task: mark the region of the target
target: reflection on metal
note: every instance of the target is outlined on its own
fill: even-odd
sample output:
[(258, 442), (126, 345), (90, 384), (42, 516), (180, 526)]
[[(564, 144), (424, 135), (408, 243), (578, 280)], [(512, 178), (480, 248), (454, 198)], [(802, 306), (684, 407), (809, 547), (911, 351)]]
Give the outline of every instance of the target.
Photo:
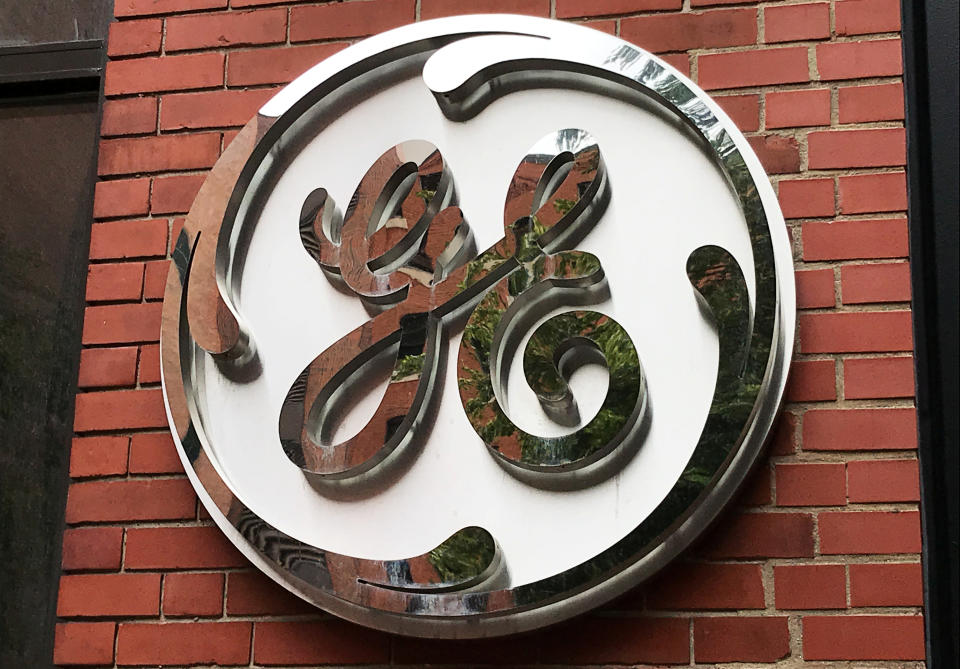
[[(230, 145), (204, 185), (176, 243), (165, 299), (161, 341), (163, 380), (171, 426), (189, 476), (214, 521), (253, 563), (304, 599), (345, 618), (398, 633), (440, 637), (477, 637), (519, 632), (562, 620), (606, 601), (654, 573), (697, 537), (733, 495), (758, 455), (782, 396), (793, 337), (793, 303), (781, 300), (781, 286), (793, 278), (789, 247), (784, 234), (770, 229), (783, 223), (768, 184), (743, 137), (693, 83), (637, 47), (585, 28), (525, 17), (473, 16), (419, 23), (372, 38), (334, 55), (280, 92)], [(363, 87), (388, 83), (397, 63), (423, 70), (423, 78), (447, 118), (466, 122), (499, 96), (544, 85), (592, 90), (640, 105), (652, 100), (687, 124), (707, 147), (738, 200), (751, 243), (754, 297), (732, 255), (715, 246), (700, 247), (688, 257), (687, 275), (719, 337), (720, 365), (708, 418), (689, 462), (657, 507), (622, 538), (577, 565), (532, 582), (514, 585), (493, 536), (479, 527), (467, 526), (426, 554), (407, 559), (373, 560), (347, 556), (304, 543), (278, 529), (246, 505), (219, 464), (202, 401), (205, 375), (214, 370), (242, 381), (258, 373), (255, 337), (241, 319), (236, 293), (258, 189), (269, 184), (280, 156), (311, 117)], [(457, 363), (461, 394), (471, 425), (508, 469), (550, 477), (601, 460), (640, 423), (647, 396), (637, 350), (627, 333), (607, 316), (580, 308), (607, 290), (598, 257), (573, 249), (597, 222), (605, 204), (606, 178), (598, 147), (583, 131), (561, 131), (522, 162), (507, 192), (504, 239), (472, 259), (470, 233), (453, 201), (452, 182), (439, 151), (423, 142), (404, 143), (385, 153), (365, 175), (342, 219), (327, 192), (317, 189), (306, 199), (299, 225), (303, 246), (333, 278), (385, 311), (322, 352), (294, 382), (281, 411), (280, 432), (286, 455), (314, 476), (348, 478), (372, 469), (417, 429), (436, 380), (438, 351), (453, 320), (470, 312)], [(548, 415), (571, 424), (577, 413), (565, 379), (576, 362), (592, 356), (608, 367), (609, 389), (599, 413), (569, 437), (540, 439), (515, 428), (504, 409), (506, 364), (529, 329), (534, 329), (524, 352), (524, 374)], [(344, 443), (330, 445), (323, 436), (324, 411), (357, 373), (397, 350), (388, 391), (369, 425)], [(577, 308), (533, 326), (557, 303)]]

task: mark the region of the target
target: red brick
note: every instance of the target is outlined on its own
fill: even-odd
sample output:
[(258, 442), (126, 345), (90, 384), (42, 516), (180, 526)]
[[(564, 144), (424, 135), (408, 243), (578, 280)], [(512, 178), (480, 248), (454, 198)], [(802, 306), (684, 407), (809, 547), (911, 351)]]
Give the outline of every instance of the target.
[(578, 22), (581, 25), (615, 36), (617, 28), (615, 20), (610, 19), (608, 20), (597, 20)]
[(574, 622), (550, 628), (537, 637), (540, 647), (540, 662), (547, 664), (689, 664), (689, 621), (684, 618), (593, 618), (583, 617)]
[(252, 624), (248, 622), (184, 622), (180, 623), (129, 623), (119, 625), (117, 648), (117, 664), (121, 666), (136, 665), (192, 665), (196, 664), (245, 665), (249, 663)]
[(76, 398), (76, 413), (74, 421), (74, 428), (77, 432), (136, 428), (165, 427), (167, 423), (162, 397), (159, 389), (139, 389), (137, 390), (119, 390), (78, 394)]
[(158, 574), (77, 574), (61, 576), (57, 606), (57, 615), (61, 617), (132, 616), (150, 616), (159, 614), (161, 576)]
[[(146, 263), (145, 267), (144, 282), (144, 299), (148, 300), (163, 299), (170, 265), (170, 260), (154, 260)], [(159, 381), (158, 373), (155, 381)]]
[(698, 59), (699, 83), (706, 90), (773, 84), (800, 83), (809, 81), (809, 71), (806, 47), (791, 47), (789, 48), (763, 49), (741, 52), (700, 55)]
[(220, 573), (169, 573), (164, 576), (163, 585), (163, 613), (168, 616), (220, 616), (223, 608), (224, 574)]
[(736, 504), (740, 506), (763, 506), (768, 505), (772, 502), (771, 479), (771, 471), (769, 467), (764, 465), (759, 465), (747, 479), (741, 488), (736, 498)]
[(850, 214), (905, 211), (907, 207), (906, 181), (904, 172), (845, 176), (839, 177), (839, 200), (841, 213)]
[(696, 48), (712, 48), (755, 44), (757, 40), (757, 13), (755, 9), (735, 9), (693, 13), (659, 14), (621, 19), (621, 37), (654, 53), (674, 51), (684, 51)]
[(799, 315), (799, 329), (800, 349), (802, 353), (883, 352), (912, 351), (912, 332), (911, 313), (907, 311), (881, 311), (877, 312), (812, 313), (804, 313)]
[(256, 115), (257, 111), (275, 94), (277, 89), (237, 90), (224, 90), (208, 92), (177, 94), (168, 95), (163, 97), (161, 120), (161, 128), (165, 130), (174, 130), (188, 128), (234, 127), (243, 125)]
[(249, 566), (246, 560), (217, 527), (213, 526), (134, 528), (127, 531), (124, 565), (126, 569), (207, 569)]
[(660, 58), (686, 76), (690, 76), (690, 57), (684, 53), (680, 53), (676, 54), (666, 54), (661, 56)]
[(844, 360), (843, 366), (844, 388), (844, 396), (848, 399), (869, 399), (913, 397), (915, 393), (913, 357), (901, 357), (869, 358), (851, 358)]
[(771, 455), (790, 455), (795, 454), (797, 447), (797, 428), (798, 422), (796, 414), (787, 411), (781, 413), (774, 426), (773, 432), (770, 438), (770, 451)]
[(899, 39), (821, 44), (817, 46), (816, 57), (820, 80), (836, 80), (901, 75), (902, 71), (901, 43)]
[(70, 477), (77, 478), (126, 474), (127, 469), (128, 447), (128, 436), (99, 436), (91, 437), (73, 438), (70, 453)]
[(159, 53), (161, 44), (162, 30), (162, 21), (158, 19), (145, 19), (134, 21), (114, 22), (110, 24), (107, 51), (110, 57), (135, 55), (154, 54)]
[(806, 513), (765, 513), (730, 514), (711, 534), (709, 539), (703, 542), (704, 549), (711, 557), (743, 559), (747, 558), (812, 557), (814, 553), (813, 517)]
[[(157, 99), (153, 97), (137, 97), (121, 99), (109, 99), (104, 101), (100, 130), (103, 136), (151, 133), (155, 131), (157, 126)], [(146, 213), (144, 210), (136, 213)]]
[(265, 57), (265, 51), (257, 50), (233, 52), (229, 56), (227, 68), (227, 81), (229, 86), (238, 86), (283, 83), (289, 82), (310, 68), (348, 45), (347, 43), (329, 43), (308, 46), (285, 48), (281, 50), (271, 51), (269, 57)]
[(923, 606), (923, 579), (921, 563), (850, 564), (850, 594), (851, 606), (861, 607), (872, 606)]
[(841, 463), (781, 463), (776, 465), (776, 497), (778, 506), (841, 506), (846, 504), (845, 466)]
[(86, 307), (82, 339), (84, 344), (112, 344), (159, 340), (160, 321), (162, 304), (146, 304), (129, 304), (94, 306)]
[[(94, 224), (91, 228), (90, 258), (95, 260), (139, 257), (160, 256), (166, 254), (168, 221), (164, 219), (151, 219), (153, 220), (124, 221)], [(145, 184), (150, 180), (144, 179)], [(145, 197), (144, 207), (147, 206)]]
[(870, 258), (905, 258), (908, 254), (908, 240), (907, 221), (901, 217), (893, 219), (841, 221), (830, 223), (805, 223), (802, 228), (803, 256), (804, 261), (813, 261)]
[(835, 4), (836, 31), (838, 35), (855, 35), (873, 33), (900, 32), (901, 23), (899, 0), (843, 0)]
[(228, 0), (115, 0), (114, 14), (117, 18), (123, 17), (185, 12), (209, 9), (225, 8)]
[(66, 509), (66, 523), (138, 520), (176, 520), (193, 518), (195, 514), (196, 500), (191, 484), (187, 479), (172, 479), (126, 480), (109, 480), (74, 483), (69, 486)]
[(170, 56), (141, 58), (108, 62), (106, 68), (104, 91), (106, 96), (123, 95), (134, 93), (210, 88), (223, 85), (223, 75), (224, 55), (220, 53), (202, 53)]
[(62, 567), (64, 571), (105, 570), (117, 571), (121, 563), (123, 531), (121, 527), (98, 526), (94, 527), (68, 528), (64, 530), (62, 549)]
[(98, 219), (146, 214), (148, 210), (150, 184), (148, 179), (126, 179), (124, 180), (98, 181), (95, 188), (94, 217)]
[(915, 511), (891, 512), (872, 512), (823, 512), (819, 516), (820, 550), (821, 554), (882, 554), (919, 553), (921, 549), (920, 524), (919, 513)]
[(151, 198), (151, 213), (158, 214), (185, 213), (189, 210), (200, 188), (206, 179), (206, 174), (191, 174), (187, 175), (177, 175), (155, 178)]
[(89, 622), (56, 623), (53, 662), (57, 665), (83, 666), (96, 665), (112, 665), (114, 658), (114, 648), (115, 624), (111, 622)]
[[(138, 375), (138, 379), (141, 384), (146, 384), (159, 383), (161, 379), (160, 374), (160, 368), (159, 347), (158, 343), (140, 346)], [(170, 261), (157, 261), (166, 263)]]
[(759, 127), (759, 95), (751, 94), (747, 95), (718, 96), (713, 98), (731, 118), (738, 128), (744, 132), (756, 131)]
[(196, 15), (169, 18), (166, 22), (166, 35), (164, 45), (166, 52), (217, 47), (278, 43), (285, 41), (286, 35), (287, 11), (283, 8)]
[(646, 599), (648, 608), (656, 610), (717, 610), (760, 609), (765, 607), (761, 567), (754, 564), (703, 564), (681, 563), (667, 569), (648, 586)]
[(786, 391), (786, 400), (792, 402), (832, 401), (837, 399), (835, 363), (833, 360), (796, 360), (791, 364), (790, 377)]
[(838, 119), (840, 123), (854, 123), (904, 119), (904, 106), (903, 87), (902, 83), (893, 83), (870, 86), (850, 86), (840, 87), (838, 91)]
[(812, 616), (803, 618), (803, 655), (805, 660), (923, 660), (925, 656), (923, 621), (922, 616)]
[(261, 622), (256, 625), (254, 644), (254, 663), (267, 665), (297, 665), (387, 663), (390, 656), (390, 637), (384, 633), (337, 620), (326, 620), (314, 622)]
[(784, 179), (779, 182), (779, 202), (785, 218), (831, 217), (835, 212), (835, 192), (833, 179), (827, 178), (820, 179)]
[(355, 0), (347, 3), (337, 3), (308, 7), (295, 7), (291, 10), (290, 23), (290, 41), (295, 42), (323, 39), (357, 37), (375, 34), (402, 25), (413, 22), (415, 18), (415, 0)]
[(260, 571), (255, 572), (231, 572), (228, 576), (226, 602), (227, 615), (268, 615), (272, 616), (306, 614), (315, 612), (315, 608), (277, 584)]
[(844, 565), (809, 565), (778, 565), (774, 567), (775, 591), (775, 606), (782, 610), (823, 609), (846, 609), (846, 574)]
[(787, 617), (713, 617), (694, 620), (693, 633), (694, 659), (696, 663), (713, 662), (773, 662), (783, 658), (790, 654), (790, 637)]
[(833, 307), (835, 303), (834, 286), (834, 272), (832, 268), (796, 271), (795, 275), (797, 294), (797, 307), (803, 309)]
[(81, 351), (78, 384), (79, 388), (133, 386), (136, 379), (137, 351), (136, 347), (124, 347), (120, 348), (107, 348), (85, 349)]
[(918, 460), (868, 460), (848, 462), (848, 473), (849, 498), (851, 502), (871, 503), (876, 502), (916, 502), (920, 500)]
[(831, 125), (831, 102), (829, 89), (805, 89), (792, 91), (768, 92), (765, 98), (765, 111), (766, 125), (768, 129), (825, 125)]
[(826, 39), (830, 37), (830, 11), (829, 2), (765, 7), (764, 12), (764, 40), (769, 43), (808, 40)]
[(909, 408), (890, 408), (886, 409), (833, 409), (811, 410), (804, 413), (802, 433), (803, 451), (905, 450), (917, 448), (915, 409)]
[(98, 171), (102, 175), (206, 168), (212, 166), (219, 156), (220, 144), (220, 135), (216, 132), (190, 135), (174, 135), (103, 140), (101, 144)]
[(800, 171), (800, 155), (797, 140), (793, 137), (788, 137), (776, 135), (749, 136), (748, 141), (760, 160), (765, 170), (770, 174), (796, 173)]
[(110, 263), (92, 265), (88, 267), (86, 290), (86, 302), (132, 300), (139, 300), (142, 294), (143, 274), (143, 263)]
[(570, 18), (624, 14), (643, 11), (660, 10), (679, 10), (682, 6), (682, 0), (556, 0), (556, 18)]
[(161, 433), (134, 434), (131, 439), (129, 465), (130, 474), (154, 474), (179, 473), (183, 471), (182, 465), (169, 432)]
[(909, 302), (911, 297), (910, 268), (908, 263), (884, 263), (880, 264), (846, 265), (841, 268), (841, 299), (844, 304), (853, 304), (891, 302)]
[(421, 667), (440, 665), (463, 665), (467, 657), (471, 666), (482, 665), (494, 665), (511, 667), (533, 665), (537, 663), (539, 652), (535, 641), (532, 637), (517, 636), (501, 638), (466, 640), (451, 640), (431, 639), (429, 643), (424, 643), (421, 639), (397, 636), (392, 639), (392, 655), (393, 665), (414, 665)]
[[(479, 0), (470, 4), (468, 13), (507, 13), (548, 17), (550, 13), (550, 0)], [(465, 9), (463, 3), (459, 0), (421, 0), (420, 19), (424, 20), (448, 16), (463, 14)]]
[(905, 130), (901, 128), (880, 128), (874, 129), (814, 132), (808, 134), (808, 162), (811, 169), (866, 167), (901, 166), (905, 164), (906, 156)]

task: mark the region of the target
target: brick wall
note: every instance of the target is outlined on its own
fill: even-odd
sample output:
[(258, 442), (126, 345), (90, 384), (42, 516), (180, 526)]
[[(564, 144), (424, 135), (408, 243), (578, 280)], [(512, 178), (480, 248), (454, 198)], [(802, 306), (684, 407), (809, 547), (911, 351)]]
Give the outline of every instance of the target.
[[(918, 481), (911, 348), (899, 9), (897, 0), (846, 0), (745, 3), (732, 0), (362, 0), (320, 3), (258, 0), (117, 0), (112, 24), (88, 284), (59, 600), (55, 660), (58, 664), (299, 666), (330, 663), (689, 664), (867, 660), (871, 666), (898, 666), (923, 659)], [(709, 537), (662, 576), (590, 616), (521, 638), (474, 643), (424, 642), (377, 633), (318, 614), (255, 571), (207, 519), (182, 471), (167, 430), (159, 385), (158, 330), (170, 244), (206, 172), (238, 129), (273, 92), (312, 64), (368, 34), (413, 21), (457, 13), (465, 3), (471, 11), (512, 11), (584, 22), (660, 53), (717, 97), (752, 142), (775, 182), (794, 242), (799, 304), (799, 341), (785, 413), (772, 447), (746, 491)]]

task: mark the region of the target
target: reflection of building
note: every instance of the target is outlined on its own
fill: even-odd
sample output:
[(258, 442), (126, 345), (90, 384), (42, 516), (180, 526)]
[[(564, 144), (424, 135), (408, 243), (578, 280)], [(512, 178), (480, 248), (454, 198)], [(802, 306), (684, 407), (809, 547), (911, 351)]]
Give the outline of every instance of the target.
[[(798, 250), (797, 280), (801, 299), (800, 349), (781, 433), (743, 501), (687, 561), (600, 615), (520, 639), (464, 648), (395, 639), (318, 617), (256, 574), (209, 526), (172, 450), (158, 388), (156, 332), (170, 244), (200, 183), (223, 146), (280, 84), (357, 37), (414, 19), (414, 2), (366, 0), (319, 4), (238, 2), (125, 0), (114, 7), (102, 112), (98, 180), (90, 163), (101, 69), (103, 27), (113, 3), (10, 3), (0, 10), (0, 137), (4, 148), (0, 192), (6, 213), (0, 225), (2, 408), (2, 554), (2, 666), (40, 666), (49, 659), (54, 611), (60, 619), (55, 654), (59, 664), (297, 664), (425, 661), (472, 662), (487, 652), (523, 663), (695, 663), (852, 660), (876, 663), (923, 660), (912, 351), (916, 345), (921, 412), (920, 447), (947, 472), (956, 461), (955, 414), (941, 410), (956, 403), (955, 339), (941, 340), (956, 312), (955, 280), (931, 285), (934, 270), (956, 278), (956, 233), (928, 249), (926, 231), (957, 214), (927, 207), (955, 207), (956, 164), (953, 158), (925, 181), (927, 166), (943, 158), (929, 150), (956, 143), (956, 100), (928, 124), (940, 95), (956, 95), (956, 72), (939, 73), (957, 36), (937, 36), (951, 21), (937, 21), (938, 3), (926, 3), (927, 25), (907, 6), (907, 74), (916, 77), (908, 138), (914, 201), (915, 343), (911, 343), (900, 65), (896, 5), (872, 0), (774, 4), (652, 12), (620, 2), (612, 19), (601, 5), (556, 0), (554, 11), (648, 46), (715, 94), (753, 143), (777, 186)], [(934, 655), (947, 652), (955, 621), (955, 546), (936, 533), (956, 531), (956, 484), (924, 470), (929, 571)], [(443, 11), (444, 2), (421, 0), (420, 18)], [(59, 565), (61, 511), (66, 501), (66, 526)], [(81, 334), (79, 292), (86, 285), (86, 306)], [(547, 11), (550, 2), (529, 2), (529, 11)], [(87, 227), (95, 180), (94, 224)], [(89, 235), (87, 281), (81, 277)], [(72, 417), (73, 382), (80, 379)]]

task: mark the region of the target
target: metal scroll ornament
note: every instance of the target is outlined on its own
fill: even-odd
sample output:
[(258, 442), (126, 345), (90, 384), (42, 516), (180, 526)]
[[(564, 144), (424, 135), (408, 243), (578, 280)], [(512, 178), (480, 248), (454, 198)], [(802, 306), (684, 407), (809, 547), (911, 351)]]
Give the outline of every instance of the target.
[[(350, 620), (399, 633), (437, 637), (479, 637), (523, 631), (563, 619), (604, 602), (654, 573), (695, 538), (731, 497), (752, 465), (771, 427), (783, 390), (794, 320), (789, 248), (770, 187), (744, 139), (695, 85), (640, 48), (585, 28), (522, 17), (474, 16), (419, 23), (366, 40), (321, 63), (277, 94), (230, 144), (201, 189), (176, 243), (166, 292), (161, 342), (164, 388), (172, 431), (189, 476), (213, 519), (256, 566), (306, 600)], [(421, 556), (377, 560), (336, 553), (289, 535), (246, 504), (217, 455), (230, 446), (212, 443), (210, 427), (216, 420), (205, 403), (205, 379), (214, 373), (242, 385), (263, 373), (256, 332), (246, 325), (237, 297), (244, 250), (255, 229), (257, 199), (273, 183), (271, 171), (304, 133), (319, 132), (330, 123), (330, 112), (364, 88), (381, 87), (400, 71), (417, 73), (448, 121), (466, 124), (502, 95), (548, 86), (593, 90), (641, 105), (651, 100), (683, 122), (709, 151), (737, 199), (750, 242), (752, 282), (729, 251), (711, 244), (691, 251), (685, 269), (693, 295), (717, 333), (719, 366), (708, 414), (693, 454), (657, 506), (622, 537), (580, 563), (531, 582), (512, 583), (509, 562), (490, 530), (467, 524)], [(366, 304), (370, 319), (319, 350), (290, 384), (277, 413), (263, 417), (276, 425), (277, 441), (254, 446), (284, 455), (318, 494), (342, 495), (343, 504), (390, 486), (429, 435), (450, 339), (459, 333), (455, 377), (465, 419), (463, 439), (470, 448), (484, 448), (507, 473), (531, 488), (574, 494), (614, 475), (642, 446), (650, 415), (643, 355), (628, 330), (598, 306), (618, 288), (607, 283), (602, 256), (577, 248), (601, 224), (613, 190), (600, 142), (585, 128), (560, 128), (538, 141), (521, 159), (506, 187), (501, 239), (478, 253), (468, 213), (458, 208), (453, 170), (437, 146), (414, 137), (381, 153), (340, 208), (318, 167), (314, 187), (286, 228), (332, 285)], [(555, 436), (538, 435), (518, 425), (506, 392), (515, 357), (522, 356), (522, 374), (547, 418), (566, 429)], [(354, 436), (336, 439), (332, 425), (379, 368), (388, 370), (384, 392), (370, 419)], [(570, 375), (587, 363), (604, 366), (609, 381), (592, 415), (582, 417)]]

